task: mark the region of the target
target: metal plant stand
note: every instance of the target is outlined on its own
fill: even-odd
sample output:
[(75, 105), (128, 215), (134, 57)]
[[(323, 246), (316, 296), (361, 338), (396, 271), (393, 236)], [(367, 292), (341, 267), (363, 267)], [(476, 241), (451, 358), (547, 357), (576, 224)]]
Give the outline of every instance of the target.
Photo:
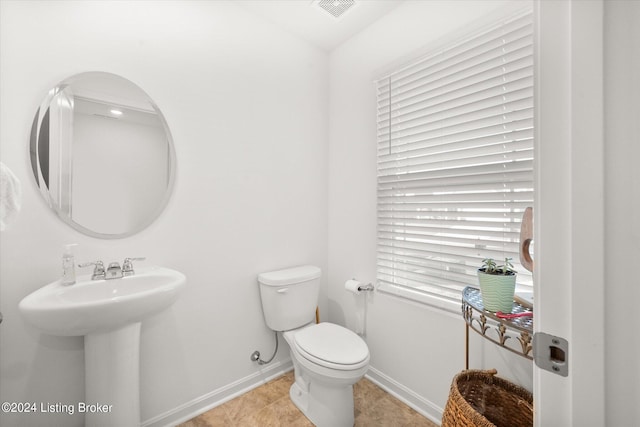
[[(480, 289), (468, 286), (462, 291), (462, 314), (465, 321), (465, 368), (469, 370), (469, 328), (473, 329), (484, 338), (514, 353), (531, 360), (533, 359), (532, 354), (533, 317), (520, 317), (512, 319), (505, 319), (497, 317), (495, 313), (485, 310), (483, 304)], [(514, 301), (513, 313), (531, 312), (531, 308)]]

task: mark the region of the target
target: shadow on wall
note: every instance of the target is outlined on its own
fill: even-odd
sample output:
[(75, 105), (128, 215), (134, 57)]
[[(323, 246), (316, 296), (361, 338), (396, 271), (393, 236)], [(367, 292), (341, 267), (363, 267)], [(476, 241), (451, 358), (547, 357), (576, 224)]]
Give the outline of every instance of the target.
[[(69, 426), (82, 426), (84, 421), (84, 414), (77, 412), (73, 404), (63, 405), (72, 402), (79, 402), (84, 400), (84, 341), (82, 337), (72, 336), (52, 336), (40, 333), (29, 329), (28, 334), (32, 336), (39, 350), (32, 359), (25, 359), (3, 371), (3, 382), (5, 378), (5, 372), (11, 372), (22, 373), (27, 368), (27, 375), (26, 388), (30, 397), (37, 405), (36, 410), (29, 413), (18, 413), (6, 414), (7, 425), (49, 425), (53, 414), (49, 413), (49, 404), (60, 404), (54, 413), (56, 422)], [(60, 396), (60, 388), (65, 388), (65, 398), (71, 402), (53, 400), (51, 396)], [(51, 366), (62, 367), (62, 369), (52, 369)]]
[(328, 304), (328, 312), (324, 316), (320, 312), (320, 321), (330, 321), (333, 323), (341, 325), (346, 325), (346, 320), (344, 311), (342, 306), (335, 300), (329, 299)]
[(366, 335), (367, 309), (367, 305), (372, 303), (375, 297), (375, 293), (362, 291), (355, 294), (350, 294), (344, 299), (340, 301), (329, 299), (329, 315), (321, 316), (321, 321), (328, 321), (345, 327), (364, 337)]

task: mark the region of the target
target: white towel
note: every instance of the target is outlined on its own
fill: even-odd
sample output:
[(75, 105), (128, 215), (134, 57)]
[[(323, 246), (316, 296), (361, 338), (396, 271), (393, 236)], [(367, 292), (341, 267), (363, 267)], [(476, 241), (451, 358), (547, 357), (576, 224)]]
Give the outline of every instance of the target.
[(21, 185), (19, 181), (11, 171), (10, 169), (0, 162), (0, 231), (4, 231), (9, 223), (14, 220), (21, 208)]

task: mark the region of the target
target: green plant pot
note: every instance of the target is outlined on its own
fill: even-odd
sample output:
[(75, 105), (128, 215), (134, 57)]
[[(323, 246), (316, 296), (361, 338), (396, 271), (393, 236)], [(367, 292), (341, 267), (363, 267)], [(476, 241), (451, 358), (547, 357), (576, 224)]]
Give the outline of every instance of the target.
[(480, 270), (477, 271), (478, 277), (484, 308), (489, 311), (494, 312), (500, 311), (504, 313), (511, 313), (513, 306), (515, 289), (516, 275), (499, 275), (487, 274)]

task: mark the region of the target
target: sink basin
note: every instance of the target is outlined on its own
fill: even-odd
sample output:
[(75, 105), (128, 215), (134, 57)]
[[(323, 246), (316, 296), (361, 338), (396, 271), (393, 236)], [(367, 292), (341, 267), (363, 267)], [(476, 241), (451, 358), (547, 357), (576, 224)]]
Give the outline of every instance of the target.
[(80, 276), (74, 285), (63, 285), (57, 280), (33, 292), (20, 302), (19, 308), (26, 321), (47, 334), (62, 336), (82, 336), (90, 333), (111, 331), (132, 323), (140, 322), (144, 319), (165, 309), (174, 303), (186, 282), (185, 276), (181, 273), (166, 267), (137, 268), (135, 275), (112, 280), (91, 280), (90, 276)]

